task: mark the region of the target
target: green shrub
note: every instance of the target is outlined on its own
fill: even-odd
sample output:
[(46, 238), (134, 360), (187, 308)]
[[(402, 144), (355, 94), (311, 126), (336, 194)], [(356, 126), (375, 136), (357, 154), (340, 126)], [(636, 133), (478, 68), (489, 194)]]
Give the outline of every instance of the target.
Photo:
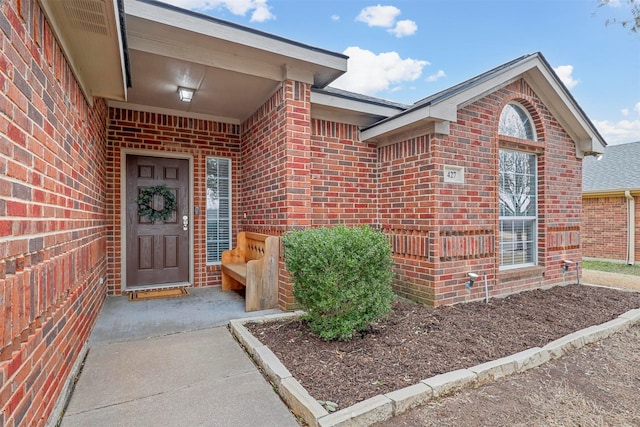
[(326, 340), (349, 340), (356, 331), (363, 331), (372, 323), (386, 316), (391, 310), (391, 306), (394, 296), (391, 286), (392, 274), (392, 254), (388, 239), (381, 233), (368, 226), (350, 228), (343, 226), (332, 228), (315, 228), (289, 232), (283, 236), (284, 257), (287, 270), (292, 274), (294, 296), (307, 313), (304, 317), (313, 333)]

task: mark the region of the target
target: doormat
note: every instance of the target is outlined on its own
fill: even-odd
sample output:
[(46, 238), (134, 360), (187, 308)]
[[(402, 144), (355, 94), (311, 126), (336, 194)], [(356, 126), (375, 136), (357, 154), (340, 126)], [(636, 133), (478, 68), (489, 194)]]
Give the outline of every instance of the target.
[(179, 288), (155, 289), (145, 290), (133, 291), (129, 293), (129, 301), (139, 301), (152, 299), (167, 298), (179, 297), (184, 296), (188, 296), (189, 294), (188, 290), (183, 287)]

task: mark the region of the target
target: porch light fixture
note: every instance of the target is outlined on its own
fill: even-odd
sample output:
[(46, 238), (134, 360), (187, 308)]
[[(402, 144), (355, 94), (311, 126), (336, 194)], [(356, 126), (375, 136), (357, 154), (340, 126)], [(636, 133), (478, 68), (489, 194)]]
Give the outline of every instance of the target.
[(181, 87), (178, 87), (178, 91), (179, 99), (184, 102), (191, 102), (195, 91), (194, 89), (185, 88)]

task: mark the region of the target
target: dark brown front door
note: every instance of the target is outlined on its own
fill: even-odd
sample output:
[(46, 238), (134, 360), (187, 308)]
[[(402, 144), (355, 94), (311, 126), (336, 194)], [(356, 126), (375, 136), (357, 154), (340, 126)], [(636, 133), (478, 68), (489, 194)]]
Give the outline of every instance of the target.
[[(126, 155), (126, 288), (157, 285), (186, 284), (189, 280), (189, 183), (189, 160)], [(176, 197), (177, 209), (169, 214), (166, 220), (158, 219), (152, 222), (148, 215), (142, 216), (138, 215), (139, 205), (136, 201), (144, 190), (163, 185)], [(160, 212), (164, 210), (165, 197), (157, 193), (150, 202), (152, 208)]]

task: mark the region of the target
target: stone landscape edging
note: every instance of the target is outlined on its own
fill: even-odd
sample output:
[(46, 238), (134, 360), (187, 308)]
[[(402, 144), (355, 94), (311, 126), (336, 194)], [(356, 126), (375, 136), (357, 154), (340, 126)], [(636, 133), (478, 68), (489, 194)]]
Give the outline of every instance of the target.
[(447, 395), (465, 388), (485, 384), (509, 375), (522, 372), (563, 356), (569, 352), (608, 337), (640, 323), (640, 308), (627, 311), (614, 319), (599, 325), (594, 325), (572, 333), (551, 342), (542, 347), (531, 348), (518, 353), (472, 367), (434, 376), (407, 387), (384, 394), (380, 394), (335, 412), (330, 413), (311, 396), (280, 361), (271, 350), (248, 331), (244, 323), (262, 323), (300, 316), (303, 312), (299, 311), (252, 318), (235, 319), (229, 322), (229, 329), (261, 369), (294, 414), (299, 416), (312, 427), (367, 426), (376, 422), (389, 419), (434, 398)]

